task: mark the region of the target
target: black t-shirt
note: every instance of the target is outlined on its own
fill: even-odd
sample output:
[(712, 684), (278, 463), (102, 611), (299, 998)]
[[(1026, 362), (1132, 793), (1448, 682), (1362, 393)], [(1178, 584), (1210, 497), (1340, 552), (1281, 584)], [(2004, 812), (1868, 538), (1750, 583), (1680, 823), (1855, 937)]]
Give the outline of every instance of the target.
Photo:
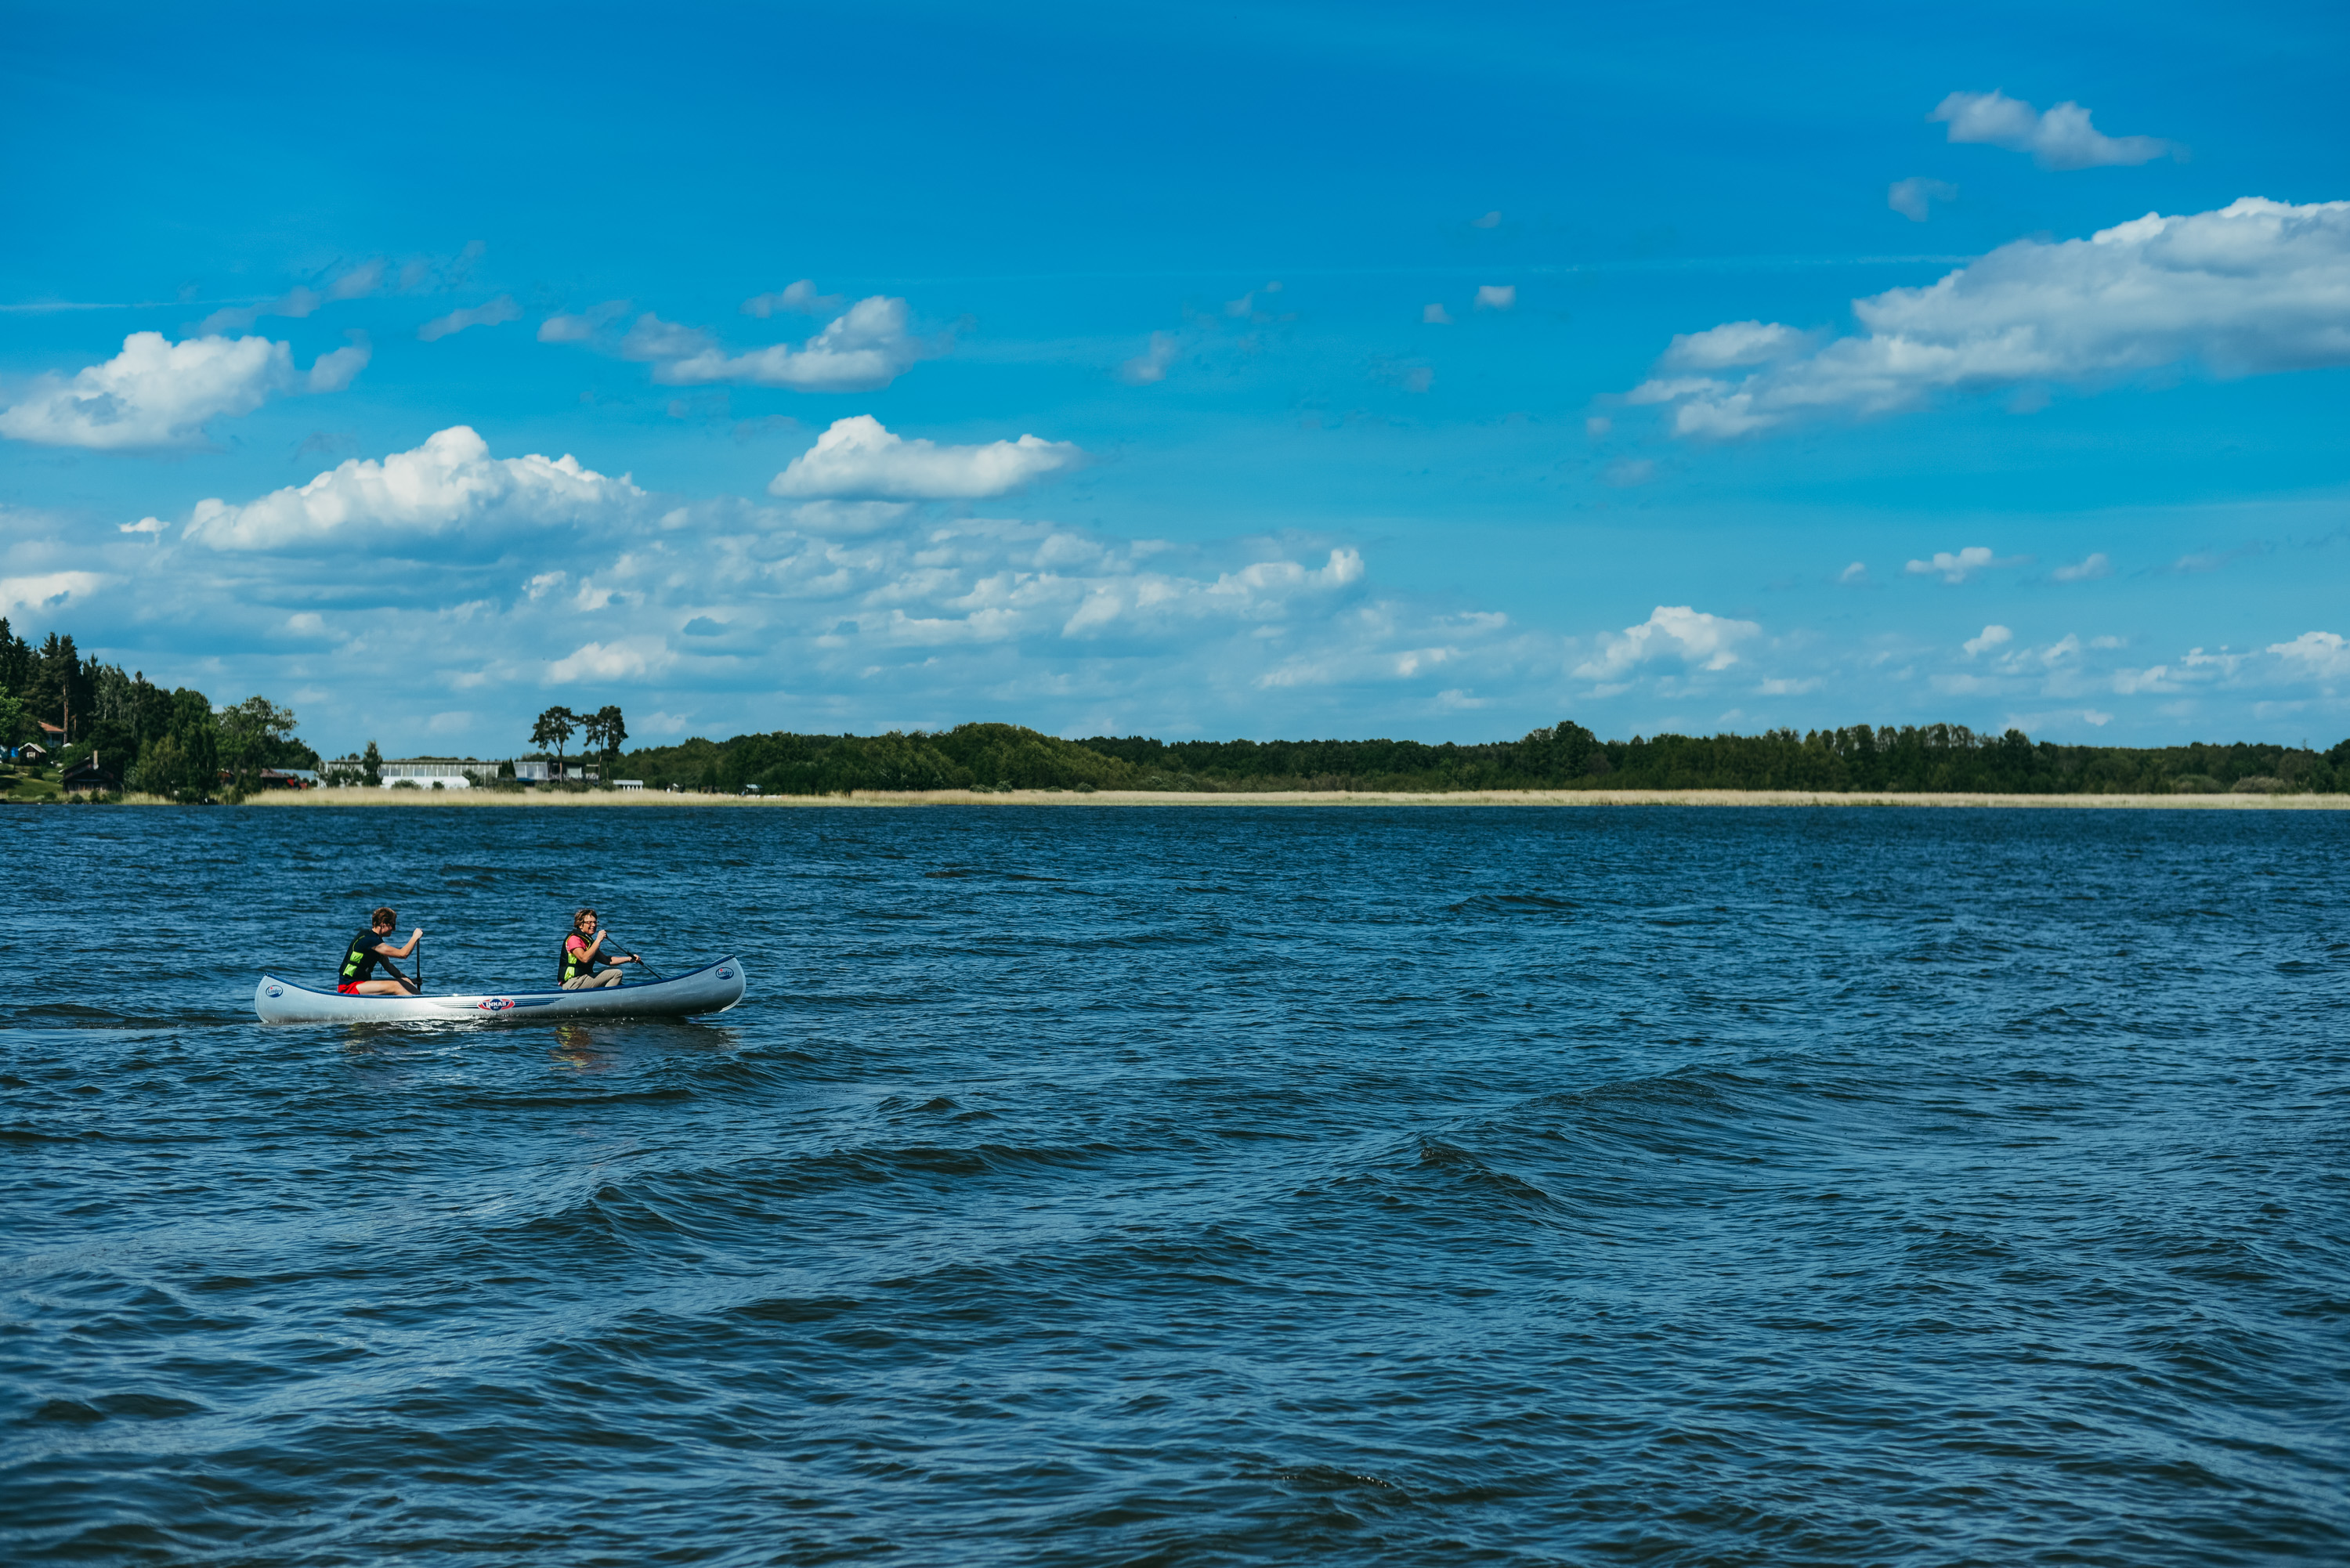
[(338, 983), (346, 984), (363, 983), (370, 978), (380, 961), (376, 950), (387, 945), (389, 940), (370, 929), (359, 931), (348, 948)]

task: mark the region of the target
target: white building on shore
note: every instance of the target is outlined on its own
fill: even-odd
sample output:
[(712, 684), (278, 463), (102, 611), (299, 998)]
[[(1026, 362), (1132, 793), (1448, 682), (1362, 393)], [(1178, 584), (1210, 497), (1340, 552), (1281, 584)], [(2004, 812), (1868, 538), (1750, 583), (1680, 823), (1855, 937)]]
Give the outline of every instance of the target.
[[(488, 759), (438, 757), (384, 758), (378, 765), (378, 775), (384, 788), (410, 783), (421, 789), (467, 789), (495, 784), (503, 774), (527, 785), (560, 781), (597, 783), (599, 772), (594, 764), (569, 758), (560, 763), (546, 758)], [(342, 782), (343, 787), (352, 787), (364, 771), (363, 760), (354, 754), (328, 762), (321, 772)]]

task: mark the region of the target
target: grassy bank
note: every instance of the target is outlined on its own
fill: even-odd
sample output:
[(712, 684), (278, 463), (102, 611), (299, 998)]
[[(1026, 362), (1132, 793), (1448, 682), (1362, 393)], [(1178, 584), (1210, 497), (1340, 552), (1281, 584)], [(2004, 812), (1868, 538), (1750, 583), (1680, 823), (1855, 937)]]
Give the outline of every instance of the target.
[(2350, 810), (2350, 794), (2029, 794), (1739, 790), (1632, 790), (1395, 792), (1221, 792), (1015, 790), (982, 794), (967, 791), (852, 792), (833, 795), (747, 796), (663, 792), (525, 793), (348, 789), (265, 793), (247, 798), (245, 805), (276, 809), (382, 807), (473, 809), (508, 807), (548, 809), (804, 809), (807, 808), (1034, 805), (1146, 807), (1191, 806), (1427, 806), (1532, 805), (1570, 807), (1663, 805), (1807, 807), (1897, 806), (1958, 808), (2244, 810)]

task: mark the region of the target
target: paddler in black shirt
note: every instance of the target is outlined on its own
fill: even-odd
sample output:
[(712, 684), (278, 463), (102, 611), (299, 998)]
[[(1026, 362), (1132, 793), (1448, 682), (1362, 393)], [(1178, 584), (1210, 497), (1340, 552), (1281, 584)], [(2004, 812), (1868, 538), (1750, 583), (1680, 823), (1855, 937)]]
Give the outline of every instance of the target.
[(380, 995), (407, 995), (411, 989), (401, 979), (369, 979), (378, 963), (391, 958), (406, 959), (414, 951), (422, 935), (421, 928), (415, 929), (405, 946), (391, 947), (388, 939), (396, 923), (396, 912), (387, 906), (373, 910), (370, 929), (359, 932), (348, 946), (338, 980), (338, 992), (343, 994)]

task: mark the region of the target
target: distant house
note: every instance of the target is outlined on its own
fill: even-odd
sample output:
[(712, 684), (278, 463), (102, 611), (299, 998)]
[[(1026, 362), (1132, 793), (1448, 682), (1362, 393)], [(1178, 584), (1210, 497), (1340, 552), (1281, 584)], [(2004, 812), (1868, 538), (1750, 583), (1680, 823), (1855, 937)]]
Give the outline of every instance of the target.
[(596, 765), (577, 759), (560, 760), (539, 756), (515, 759), (513, 763), (515, 780), (527, 784), (543, 784), (561, 782), (598, 782), (599, 771)]
[(36, 764), (47, 761), (49, 752), (36, 742), (28, 742), (16, 749), (14, 755), (16, 761)]
[(121, 788), (120, 777), (114, 772), (101, 765), (99, 758), (95, 752), (90, 757), (67, 770), (61, 781), (62, 788), (68, 792), (86, 790), (96, 792), (119, 792)]
[(638, 779), (619, 779), (614, 781), (614, 787), (620, 791), (642, 791), (645, 787), (644, 780)]
[(445, 789), (464, 789), (496, 780), (500, 763), (471, 758), (420, 757), (386, 760), (380, 763), (378, 774), (385, 785), (392, 785), (403, 780), (411, 781), (421, 788), (430, 788), (437, 784)]

